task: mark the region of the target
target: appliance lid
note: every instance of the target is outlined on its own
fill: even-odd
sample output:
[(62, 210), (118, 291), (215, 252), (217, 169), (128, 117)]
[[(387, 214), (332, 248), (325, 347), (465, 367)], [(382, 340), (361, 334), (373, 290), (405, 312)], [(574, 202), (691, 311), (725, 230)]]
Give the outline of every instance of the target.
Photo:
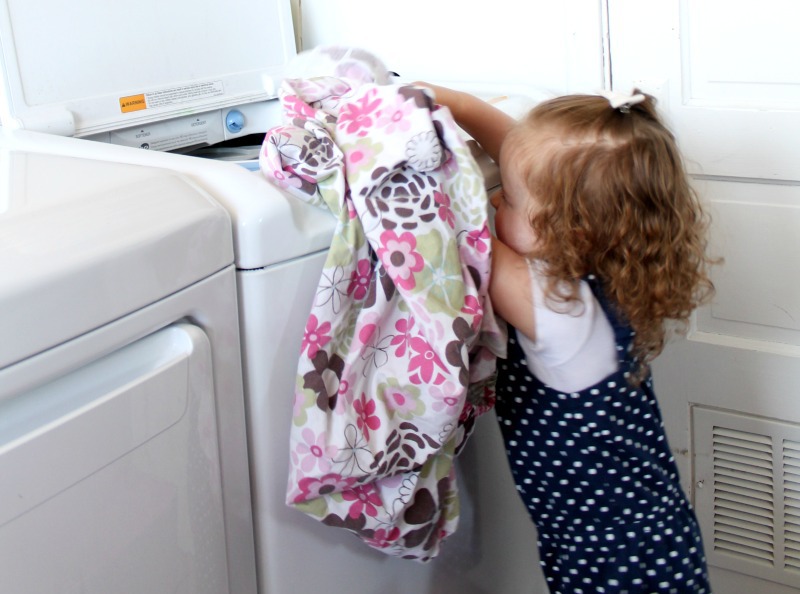
[(92, 0), (0, 0), (0, 67), (4, 79), (0, 95), (0, 115), (4, 127), (34, 130), (67, 136), (82, 136), (275, 97), (285, 64), (296, 54), (289, 0), (139, 0), (135, 3), (105, 3)]
[(19, 151), (6, 135), (0, 135), (0, 269), (0, 337), (0, 368), (138, 310), (231, 266), (234, 259), (230, 218), (225, 209), (183, 175), (157, 168)]

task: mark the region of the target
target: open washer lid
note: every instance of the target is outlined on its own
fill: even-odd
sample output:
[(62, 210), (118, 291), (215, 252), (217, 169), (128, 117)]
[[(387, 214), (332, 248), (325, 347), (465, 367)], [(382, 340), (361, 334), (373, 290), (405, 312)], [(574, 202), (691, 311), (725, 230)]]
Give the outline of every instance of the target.
[(4, 127), (23, 128), (67, 136), (84, 136), (156, 121), (275, 97), (284, 65), (296, 54), (289, 0), (137, 0), (133, 2), (98, 2), (94, 0), (0, 0), (0, 66), (4, 78), (0, 96), (0, 117)]

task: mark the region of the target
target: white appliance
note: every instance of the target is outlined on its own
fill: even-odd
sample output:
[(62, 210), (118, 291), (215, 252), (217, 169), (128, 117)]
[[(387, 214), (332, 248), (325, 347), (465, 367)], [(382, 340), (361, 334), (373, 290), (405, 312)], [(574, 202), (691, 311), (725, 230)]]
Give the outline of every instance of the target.
[[(82, 0), (67, 8), (52, 0), (34, 10), (23, 0), (1, 0), (7, 14), (0, 35), (16, 43), (1, 48), (6, 77), (3, 122), (6, 134), (27, 151), (154, 166), (182, 173), (224, 206), (232, 219), (239, 309), (258, 584), (260, 594), (304, 594), (318, 591), (393, 594), (514, 594), (544, 591), (537, 573), (534, 530), (514, 490), (493, 416), (482, 419), (460, 459), (461, 527), (444, 545), (442, 555), (427, 564), (387, 557), (369, 548), (342, 530), (325, 526), (284, 505), (288, 463), (288, 440), (297, 359), (303, 330), (334, 225), (329, 214), (292, 199), (267, 183), (260, 173), (234, 163), (179, 154), (194, 145), (241, 138), (272, 126), (279, 108), (273, 98), (283, 65), (294, 53), (288, 0), (173, 1), (167, 9), (157, 0), (145, 0), (125, 14)], [(67, 33), (56, 21), (63, 17), (78, 25)], [(173, 19), (154, 18), (168, 10)], [(43, 23), (41, 31), (30, 22)]]
[(187, 594), (253, 591), (255, 580), (235, 285), (230, 224), (227, 212), (188, 179), (167, 170), (19, 150), (11, 136), (0, 138), (0, 410), (0, 591), (9, 594), (181, 592)]

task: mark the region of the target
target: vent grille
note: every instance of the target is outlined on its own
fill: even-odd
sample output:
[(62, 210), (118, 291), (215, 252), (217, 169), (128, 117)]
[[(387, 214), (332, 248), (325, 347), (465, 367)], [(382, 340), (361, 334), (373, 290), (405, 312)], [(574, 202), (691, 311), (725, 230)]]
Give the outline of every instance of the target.
[(773, 564), (775, 559), (774, 534), (775, 511), (774, 507), (773, 462), (772, 441), (769, 437), (717, 427), (713, 429), (714, 515), (713, 549), (733, 555), (756, 559)]
[(708, 564), (795, 587), (800, 587), (800, 425), (727, 411), (696, 406), (692, 408), (693, 431), (693, 473), (695, 478), (693, 499), (705, 541)]
[(785, 542), (784, 567), (789, 571), (800, 572), (800, 442), (785, 440), (783, 450), (783, 483), (784, 505), (784, 538)]

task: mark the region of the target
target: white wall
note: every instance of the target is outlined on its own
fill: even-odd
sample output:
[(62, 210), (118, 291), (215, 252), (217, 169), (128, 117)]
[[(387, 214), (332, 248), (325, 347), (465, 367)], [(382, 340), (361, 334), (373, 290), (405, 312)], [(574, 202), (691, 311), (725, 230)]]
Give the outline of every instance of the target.
[(494, 0), (490, 3), (473, 0), (293, 0), (294, 12), (302, 18), (297, 24), (301, 46), (306, 49), (322, 44), (339, 44), (362, 47), (375, 53), (383, 59), (389, 69), (410, 80), (431, 80), (477, 91), (501, 91), (508, 94), (520, 93), (537, 97), (576, 91), (592, 91), (603, 87), (605, 69), (602, 2), (598, 0), (528, 0), (522, 3), (517, 0)]

